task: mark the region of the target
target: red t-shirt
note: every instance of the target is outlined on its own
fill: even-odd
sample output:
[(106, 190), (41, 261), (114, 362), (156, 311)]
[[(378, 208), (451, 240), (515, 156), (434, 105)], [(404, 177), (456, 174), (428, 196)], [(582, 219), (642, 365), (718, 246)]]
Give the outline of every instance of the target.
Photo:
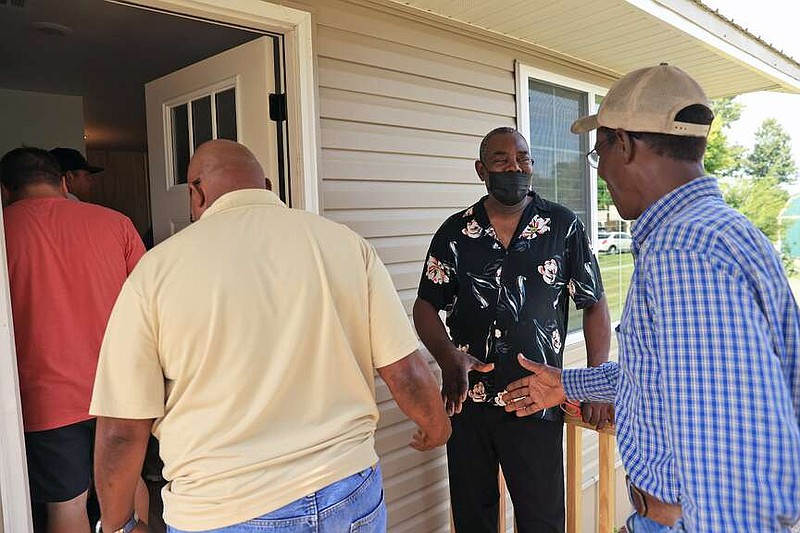
[(15, 338), (25, 431), (39, 431), (57, 428), (92, 418), (88, 412), (100, 347), (110, 313), (125, 280), (145, 251), (141, 240), (130, 220), (120, 213), (95, 205), (59, 198), (36, 198), (17, 201), (3, 210)]

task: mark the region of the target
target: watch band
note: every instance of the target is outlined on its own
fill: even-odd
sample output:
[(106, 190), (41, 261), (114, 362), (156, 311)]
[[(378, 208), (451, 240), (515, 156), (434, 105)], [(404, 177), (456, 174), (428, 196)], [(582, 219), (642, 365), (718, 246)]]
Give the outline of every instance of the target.
[(106, 532), (105, 529), (102, 529), (103, 533), (131, 533), (135, 529), (139, 522), (138, 516), (135, 511), (129, 519), (121, 528)]

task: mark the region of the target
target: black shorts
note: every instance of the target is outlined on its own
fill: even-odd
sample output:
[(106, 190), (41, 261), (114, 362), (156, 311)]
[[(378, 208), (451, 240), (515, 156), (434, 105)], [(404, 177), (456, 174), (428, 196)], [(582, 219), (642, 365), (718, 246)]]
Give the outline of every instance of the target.
[(25, 433), (26, 450), (31, 496), (34, 503), (51, 503), (68, 501), (78, 496), (89, 488), (91, 481), (95, 427), (95, 419), (50, 430)]

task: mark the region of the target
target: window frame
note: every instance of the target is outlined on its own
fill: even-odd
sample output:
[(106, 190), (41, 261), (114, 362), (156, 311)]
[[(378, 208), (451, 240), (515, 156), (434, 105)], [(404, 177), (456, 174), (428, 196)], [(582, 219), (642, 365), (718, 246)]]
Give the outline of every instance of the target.
[[(530, 143), (529, 79), (562, 87), (570, 90), (582, 92), (586, 98), (587, 108), (590, 114), (596, 113), (598, 109), (597, 97), (605, 97), (608, 88), (597, 85), (527, 65), (519, 61), (515, 62), (517, 128)], [(597, 258), (598, 254), (596, 249), (598, 210), (597, 182), (598, 178), (597, 170), (584, 161), (588, 171), (588, 206), (587, 211), (588, 235), (592, 244), (593, 252)], [(568, 333), (564, 341), (564, 349), (584, 341), (582, 325), (580, 328)], [(596, 129), (588, 133), (590, 147), (594, 146), (596, 135)], [(536, 171), (534, 163), (534, 177)]]

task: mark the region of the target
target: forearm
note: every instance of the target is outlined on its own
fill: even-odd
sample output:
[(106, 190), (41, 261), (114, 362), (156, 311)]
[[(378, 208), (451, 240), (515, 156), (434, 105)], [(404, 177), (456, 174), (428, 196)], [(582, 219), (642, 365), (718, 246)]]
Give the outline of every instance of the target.
[(399, 361), (387, 366), (376, 369), (380, 376), (386, 382), (393, 397), (402, 411), (425, 432), (433, 436), (444, 436), (444, 440), (449, 436), (450, 428), (450, 421), (446, 415), (436, 379), (419, 351), (415, 351)]
[(130, 517), (133, 511), (136, 487), (140, 477), (147, 445), (153, 420), (133, 420), (98, 417), (97, 422), (94, 463), (95, 485), (101, 509), (101, 518), (105, 530), (113, 530), (121, 527)]
[(420, 339), (434, 358), (441, 366), (444, 361), (453, 351), (457, 349), (451, 340), (435, 308), (428, 302), (418, 298), (415, 302), (413, 309), (414, 324)]
[(619, 368), (616, 362), (606, 362), (596, 367), (588, 368), (564, 369), (561, 374), (562, 384), (566, 396), (569, 400), (614, 403), (619, 375)]
[(424, 300), (418, 298), (414, 303), (414, 324), (420, 339), (436, 361), (441, 363), (440, 358), (445, 357), (452, 351), (457, 349), (447, 332), (438, 313), (430, 303)]
[(610, 319), (607, 300), (604, 294), (600, 300), (590, 307), (584, 309), (583, 314), (583, 328), (586, 345), (587, 359), (587, 366), (595, 367), (607, 362), (610, 349), (610, 339), (611, 335), (610, 324)]

